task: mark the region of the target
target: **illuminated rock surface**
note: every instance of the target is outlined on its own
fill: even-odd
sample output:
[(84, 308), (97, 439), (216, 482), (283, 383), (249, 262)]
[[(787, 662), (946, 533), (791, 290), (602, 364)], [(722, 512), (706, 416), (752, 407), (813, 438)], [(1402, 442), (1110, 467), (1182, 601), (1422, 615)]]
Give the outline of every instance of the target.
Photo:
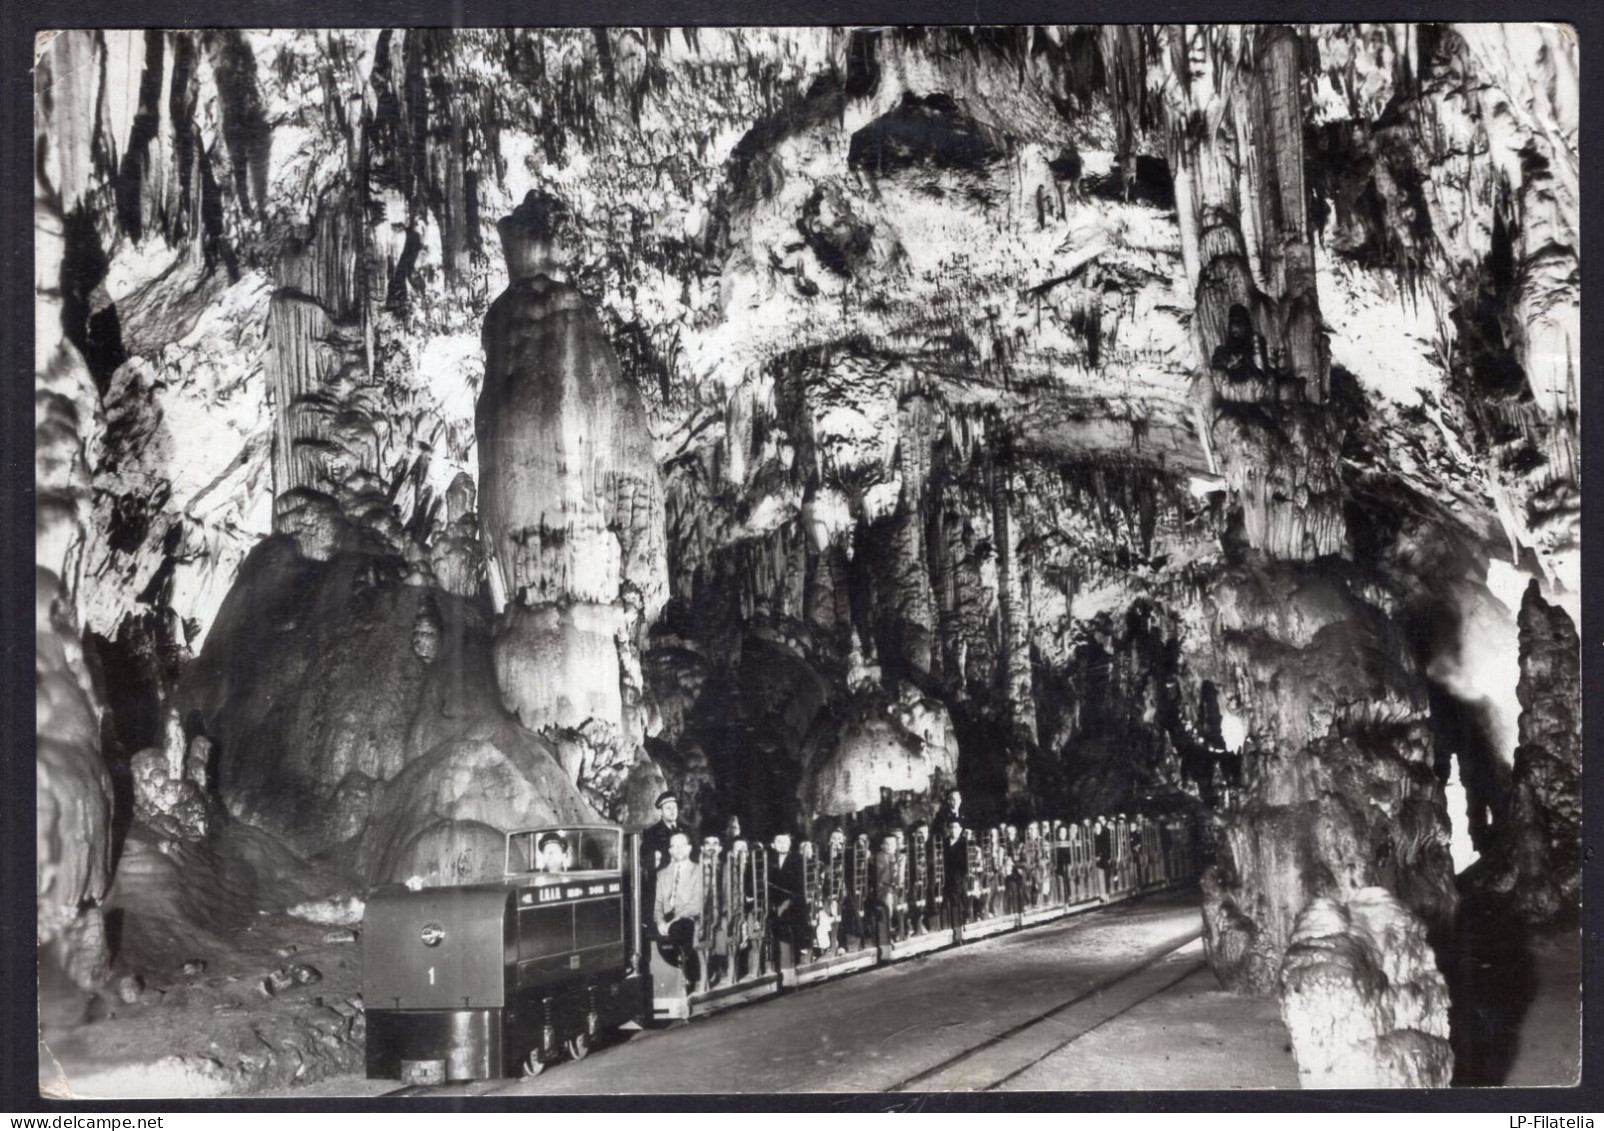
[(1384, 889), (1366, 888), (1341, 901), (1321, 897), (1303, 910), (1294, 929), (1281, 974), (1282, 1018), (1289, 1029), (1303, 1087), (1335, 1088), (1446, 1087), (1452, 1075), (1453, 1055), (1449, 1045), (1448, 991), (1420, 922)]
[[(270, 836), (290, 859), (327, 863), (339, 898), (403, 872), (448, 878), (487, 867), (497, 829), (594, 813), (644, 822), (661, 787), (681, 789), (697, 822), (740, 816), (752, 832), (853, 812), (928, 816), (954, 779), (978, 822), (1145, 807), (1199, 811), (1216, 864), (1203, 885), (1210, 960), (1230, 985), (1271, 993), (1305, 905), (1385, 887), (1447, 947), (1457, 918), (1450, 822), (1468, 821), (1483, 888), (1524, 899), (1523, 918), (1558, 922), (1577, 897), (1580, 607), (1579, 195), (1575, 40), (1559, 26), (1311, 27), (67, 32), (40, 53), (36, 219), (40, 939), (81, 982), (101, 976), (108, 954), (95, 915), (121, 844), (174, 843), (186, 868), (217, 838)], [(214, 743), (206, 786), (136, 755), (189, 748)], [(183, 779), (206, 793), (206, 837), (191, 806), (173, 829)], [(139, 765), (155, 808), (113, 801)], [(1449, 769), (1465, 784), (1465, 814), (1446, 809)]]

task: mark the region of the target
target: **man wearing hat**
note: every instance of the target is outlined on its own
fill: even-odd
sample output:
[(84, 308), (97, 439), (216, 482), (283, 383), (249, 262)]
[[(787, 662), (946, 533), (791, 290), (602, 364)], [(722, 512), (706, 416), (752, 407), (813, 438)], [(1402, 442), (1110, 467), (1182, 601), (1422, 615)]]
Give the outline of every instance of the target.
[(539, 861), (539, 871), (546, 873), (560, 873), (567, 871), (568, 852), (565, 840), (561, 833), (556, 831), (548, 831), (541, 836), (538, 843)]
[[(669, 846), (675, 832), (685, 831), (679, 823), (679, 806), (677, 795), (672, 791), (665, 790), (657, 796), (655, 804), (660, 816), (659, 821), (648, 828), (642, 838), (643, 871), (653, 876), (670, 861)], [(692, 860), (696, 859), (699, 854), (693, 851)]]
[[(655, 896), (655, 883), (657, 875), (671, 861), (670, 844), (675, 833), (688, 832), (679, 823), (679, 808), (677, 796), (673, 791), (666, 790), (657, 796), (655, 804), (660, 816), (659, 821), (648, 828), (641, 838), (641, 907), (652, 908)], [(690, 859), (696, 860), (700, 854), (693, 848)]]
[[(645, 831), (640, 838), (640, 870), (644, 876), (654, 876), (669, 863), (669, 843), (677, 832), (689, 835), (691, 830), (680, 824), (680, 800), (671, 789), (665, 789), (658, 796), (658, 823)], [(691, 860), (697, 860), (701, 855), (692, 842), (691, 847)]]

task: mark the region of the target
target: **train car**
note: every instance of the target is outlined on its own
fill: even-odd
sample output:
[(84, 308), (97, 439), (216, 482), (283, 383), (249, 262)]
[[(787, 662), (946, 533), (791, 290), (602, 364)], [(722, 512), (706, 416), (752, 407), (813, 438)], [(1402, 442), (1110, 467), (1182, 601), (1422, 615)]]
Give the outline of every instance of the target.
[(363, 991), (367, 1020), (367, 1076), (426, 1084), (537, 1074), (564, 1054), (581, 1059), (604, 1030), (648, 1016), (650, 994), (639, 968), (638, 837), (612, 825), (520, 829), (507, 834), (505, 872), (501, 881), (454, 887), (381, 889), (368, 898), (363, 925)]

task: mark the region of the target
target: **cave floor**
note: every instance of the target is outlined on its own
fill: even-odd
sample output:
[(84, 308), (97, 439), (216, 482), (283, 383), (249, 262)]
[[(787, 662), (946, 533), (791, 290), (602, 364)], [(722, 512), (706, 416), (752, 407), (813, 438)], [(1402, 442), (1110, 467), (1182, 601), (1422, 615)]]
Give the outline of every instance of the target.
[(1518, 1026), (1514, 1051), (1503, 1085), (1526, 1087), (1573, 1087), (1579, 1082), (1581, 1067), (1581, 1022), (1582, 936), (1580, 930), (1535, 937), (1529, 944), (1535, 972), (1534, 994)]
[[(141, 989), (127, 1001), (118, 994), (117, 980), (87, 1002), (69, 987), (41, 985), (40, 1093), (61, 1098), (123, 1098), (241, 1094), (359, 1068), (363, 1059), (360, 942), (352, 929), (265, 915), (247, 929), (231, 934), (231, 947), (193, 945), (173, 953), (204, 955), (205, 969), (190, 973), (144, 967)], [(87, 1007), (91, 1024), (70, 1025), (68, 1011), (80, 1013)], [(276, 973), (280, 983), (271, 993), (264, 987)]]
[(996, 1088), (1000, 1090), (1192, 1090), (1297, 1089), (1299, 1085), (1296, 1066), (1276, 1000), (1226, 993), (1205, 964), (1200, 941), (1180, 950), (1160, 966), (1170, 976), (1161, 990), (1134, 1003), (1127, 1011), (1086, 1032)]
[[(40, 962), (39, 1088), (43, 1095), (68, 1099), (236, 1095), (357, 1070), (364, 1061), (359, 905), (350, 899), (331, 898), (343, 887), (337, 878), (283, 856), (282, 849), (242, 825), (232, 823), (203, 847), (169, 845), (164, 852), (145, 837), (129, 837), (106, 913), (107, 932), (116, 957), (110, 982), (92, 995), (73, 986), (54, 963)], [(317, 922), (287, 913), (300, 903)]]

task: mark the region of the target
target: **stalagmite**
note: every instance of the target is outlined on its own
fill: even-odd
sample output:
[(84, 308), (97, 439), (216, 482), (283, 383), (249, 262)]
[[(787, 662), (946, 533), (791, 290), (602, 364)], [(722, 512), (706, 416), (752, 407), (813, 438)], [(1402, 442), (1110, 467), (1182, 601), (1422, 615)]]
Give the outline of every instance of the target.
[(94, 131), (96, 57), (103, 47), (92, 32), (62, 32), (42, 54), (35, 74), (43, 133), (34, 207), (36, 283), (35, 510), (36, 782), (36, 935), (39, 946), (52, 948), (46, 958), (81, 986), (91, 988), (105, 976), (110, 956), (98, 907), (111, 884), (114, 844), (112, 783), (103, 756), (100, 718), (105, 707), (84, 653), (79, 591), (92, 481), (92, 451), (103, 420), (90, 371), (79, 349), (64, 335), (63, 292), (73, 282), (68, 276), (65, 214), (89, 188), (89, 138)]
[(1494, 852), (1485, 857), (1472, 875), (1477, 888), (1509, 903), (1521, 918), (1534, 923), (1571, 922), (1579, 905), (1582, 878), (1581, 727), (1577, 709), (1580, 702), (1580, 649), (1575, 627), (1566, 611), (1546, 601), (1535, 578), (1523, 594), (1518, 618), (1520, 673), (1517, 689), (1521, 709), (1508, 798), (1495, 822), (1499, 832)]
[(1454, 1060), (1449, 1044), (1448, 991), (1420, 922), (1385, 889), (1366, 887), (1345, 900), (1320, 897), (1299, 915), (1281, 975), (1282, 1015), (1290, 1034), (1304, 1088), (1444, 1088), (1450, 1083)]
[(593, 719), (608, 750), (602, 763), (628, 769), (644, 736), (637, 689), (627, 685), (630, 667), (638, 668), (637, 635), (660, 611), (667, 591), (662, 488), (638, 391), (624, 380), (594, 310), (576, 288), (561, 280), (556, 250), (564, 217), (560, 201), (533, 192), (499, 227), (512, 281), (485, 318), (486, 378), (475, 410), (480, 474), (479, 518), (498, 582), (497, 672), (504, 703), (533, 730), (577, 730)]

